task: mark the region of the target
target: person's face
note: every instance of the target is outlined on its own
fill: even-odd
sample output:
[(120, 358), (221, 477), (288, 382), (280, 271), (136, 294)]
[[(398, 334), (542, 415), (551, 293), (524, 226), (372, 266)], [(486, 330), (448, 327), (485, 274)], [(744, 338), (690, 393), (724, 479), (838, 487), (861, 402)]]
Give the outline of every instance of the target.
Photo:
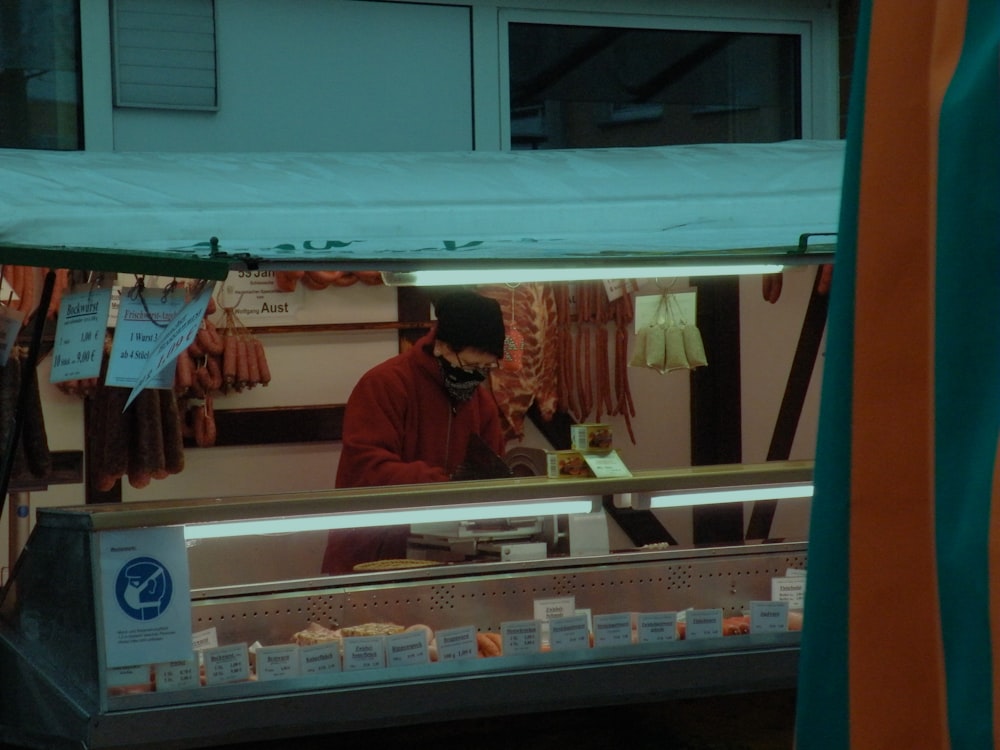
[(441, 346), (441, 351), (437, 353), (454, 366), (455, 366), (470, 374), (478, 374), (487, 375), (498, 367), (498, 359), (490, 353), (474, 347), (467, 347), (461, 350), (457, 351), (442, 341)]

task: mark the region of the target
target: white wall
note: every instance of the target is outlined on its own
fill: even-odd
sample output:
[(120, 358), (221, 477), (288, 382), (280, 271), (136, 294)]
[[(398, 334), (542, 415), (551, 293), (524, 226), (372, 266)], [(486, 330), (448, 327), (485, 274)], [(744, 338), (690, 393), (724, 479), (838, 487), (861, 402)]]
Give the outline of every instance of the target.
[(122, 151), (271, 151), (460, 150), (473, 148), (470, 21), (468, 8), (318, 0), (297, 0), (293, 3), (264, 0), (216, 0), (218, 63), (218, 112), (121, 108), (114, 112), (114, 149)]

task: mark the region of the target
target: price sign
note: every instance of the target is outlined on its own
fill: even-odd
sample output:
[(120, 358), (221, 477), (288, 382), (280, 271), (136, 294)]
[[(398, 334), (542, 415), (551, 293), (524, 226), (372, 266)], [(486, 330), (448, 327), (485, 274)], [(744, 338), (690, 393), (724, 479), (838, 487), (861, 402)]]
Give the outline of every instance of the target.
[(50, 380), (53, 383), (97, 377), (100, 371), (111, 299), (111, 289), (94, 289), (67, 294), (61, 299), (57, 323)]
[(199, 666), (196, 658), (162, 663), (154, 665), (155, 684), (157, 692), (163, 692), (196, 688), (200, 686)]
[[(132, 388), (138, 384), (159, 337), (184, 304), (184, 295), (179, 293), (164, 295), (163, 290), (155, 288), (144, 288), (140, 294), (131, 294), (122, 296), (105, 385)], [(155, 380), (147, 380), (146, 387), (170, 388), (173, 380), (173, 371), (160, 370)]]
[(440, 659), (443, 661), (469, 659), (475, 658), (479, 655), (476, 640), (476, 629), (473, 625), (438, 631), (436, 637)]
[(169, 377), (166, 387), (172, 386), (175, 367), (167, 367), (176, 364), (176, 357), (194, 341), (206, 311), (214, 286), (210, 283), (205, 285), (173, 318), (157, 339), (139, 375), (126, 404), (126, 408), (142, 389), (149, 387), (162, 387), (163, 373), (167, 373)]
[(205, 664), (206, 682), (210, 685), (250, 680), (248, 646), (244, 643), (239, 643), (203, 651)]

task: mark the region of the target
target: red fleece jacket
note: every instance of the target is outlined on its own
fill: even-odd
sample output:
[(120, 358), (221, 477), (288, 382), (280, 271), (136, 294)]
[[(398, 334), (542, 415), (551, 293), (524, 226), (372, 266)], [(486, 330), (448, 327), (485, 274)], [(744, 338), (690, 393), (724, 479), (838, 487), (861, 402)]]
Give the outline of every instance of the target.
[(478, 388), (468, 402), (453, 405), (444, 387), (440, 366), (433, 354), (434, 334), (433, 330), (406, 351), (374, 367), (359, 380), (347, 401), (342, 434), (342, 449), (336, 480), (336, 487), (354, 487), (447, 481), (454, 470), (463, 462), (468, 438), (473, 433), (480, 435), (496, 453), (503, 455), (504, 441), (496, 402), (487, 385)]
[[(342, 432), (342, 449), (336, 480), (337, 487), (355, 487), (449, 481), (451, 473), (464, 461), (467, 441), (471, 433), (477, 433), (501, 456), (505, 446), (495, 398), (484, 384), (467, 403), (453, 404), (446, 392), (439, 363), (433, 355), (434, 334), (433, 330), (408, 350), (378, 365), (362, 376), (349, 397)], [(359, 562), (404, 558), (407, 550), (408, 526), (370, 529), (349, 529), (330, 532), (321, 571), (328, 574), (348, 573)]]

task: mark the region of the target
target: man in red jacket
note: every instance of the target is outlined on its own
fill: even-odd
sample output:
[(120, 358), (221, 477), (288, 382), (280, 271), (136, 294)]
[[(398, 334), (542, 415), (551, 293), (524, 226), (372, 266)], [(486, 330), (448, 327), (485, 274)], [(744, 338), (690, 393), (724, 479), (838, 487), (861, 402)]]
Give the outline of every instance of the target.
[[(504, 442), (498, 409), (491, 390), (480, 387), (503, 354), (505, 332), (501, 309), (496, 301), (466, 290), (445, 294), (435, 304), (437, 323), (431, 331), (406, 351), (372, 368), (358, 381), (347, 402), (342, 433), (342, 449), (336, 480), (337, 487), (358, 487), (447, 481), (462, 475), (469, 437), (477, 434), (495, 453), (503, 455)], [(323, 564), (323, 573), (349, 572), (357, 562), (406, 557), (407, 527), (331, 531)]]

